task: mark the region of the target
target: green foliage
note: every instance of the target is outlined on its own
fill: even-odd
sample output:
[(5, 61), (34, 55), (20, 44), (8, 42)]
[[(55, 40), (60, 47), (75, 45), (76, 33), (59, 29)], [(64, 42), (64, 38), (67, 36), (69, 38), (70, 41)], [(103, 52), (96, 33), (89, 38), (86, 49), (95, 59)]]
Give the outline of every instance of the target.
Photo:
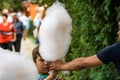
[[(112, 19), (115, 19), (115, 21), (117, 17), (115, 17), (111, 19), (111, 14), (112, 15), (118, 15), (113, 13), (115, 12), (111, 12), (109, 8), (111, 6), (112, 6), (111, 0), (91, 0), (87, 1), (81, 0), (74, 0), (67, 1), (65, 0), (64, 3), (66, 6), (66, 8), (70, 14), (73, 20), (73, 28), (72, 37), (71, 48), (68, 55), (66, 56), (65, 60), (68, 61), (69, 61), (77, 57), (84, 56), (88, 56), (96, 54), (103, 48), (115, 42), (116, 40), (116, 38), (117, 28), (114, 27), (116, 22), (111, 22), (113, 21)], [(80, 71), (74, 72), (72, 76), (70, 74), (69, 77), (73, 78), (70, 80), (118, 80), (118, 74), (116, 70), (113, 65), (114, 64), (100, 67), (89, 69), (82, 71)], [(117, 7), (116, 5), (115, 9)], [(68, 78), (67, 80), (69, 80)]]
[[(67, 56), (65, 57), (65, 61), (69, 61), (81, 56), (84, 57), (93, 55), (98, 53), (100, 50), (109, 45), (112, 44), (117, 41), (117, 34), (116, 36), (117, 30), (117, 22), (116, 20), (117, 18), (120, 14), (120, 7), (119, 0), (113, 1), (115, 0), (58, 0), (61, 2), (65, 5), (65, 7), (70, 15), (73, 21), (72, 20), (73, 25), (72, 38), (71, 46)], [(84, 70), (80, 71), (74, 71), (69, 73), (71, 74), (67, 75), (64, 74), (60, 75), (67, 79), (68, 80), (119, 80), (120, 78), (113, 64), (111, 62), (111, 64), (98, 67)], [(50, 1), (52, 0), (41, 0), (45, 2), (43, 3), (48, 3), (52, 4), (54, 0)]]
[(0, 11), (4, 9), (22, 9), (23, 7), (22, 0), (0, 0)]

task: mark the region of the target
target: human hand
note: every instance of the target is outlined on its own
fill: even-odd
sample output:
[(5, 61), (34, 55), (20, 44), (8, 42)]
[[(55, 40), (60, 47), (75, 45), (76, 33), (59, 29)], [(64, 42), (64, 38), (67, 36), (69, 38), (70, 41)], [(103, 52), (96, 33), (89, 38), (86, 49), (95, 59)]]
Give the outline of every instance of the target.
[(50, 72), (50, 76), (51, 75), (55, 77), (57, 75), (58, 71), (53, 70)]
[(60, 78), (57, 80), (66, 80), (64, 78)]
[(64, 66), (64, 62), (62, 60), (58, 60), (53, 62), (52, 62), (50, 66), (50, 70), (52, 70), (61, 71), (62, 69), (63, 64)]
[(23, 37), (23, 40), (26, 40), (26, 37)]
[(53, 70), (51, 71), (50, 72), (50, 73), (48, 77), (43, 80), (52, 80), (56, 77), (57, 73), (57, 71)]
[(14, 38), (10, 41), (13, 42), (17, 41), (16, 40), (16, 38)]

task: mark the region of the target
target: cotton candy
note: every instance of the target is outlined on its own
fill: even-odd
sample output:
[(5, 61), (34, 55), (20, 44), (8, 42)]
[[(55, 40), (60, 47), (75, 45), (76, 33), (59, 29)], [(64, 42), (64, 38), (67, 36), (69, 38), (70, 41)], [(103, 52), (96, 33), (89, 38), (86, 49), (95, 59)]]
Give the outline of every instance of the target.
[(37, 77), (38, 72), (37, 74), (37, 70), (35, 66), (35, 65), (32, 60), (27, 57), (23, 55), (20, 55), (20, 53), (17, 53), (6, 50), (4, 50), (0, 48), (0, 80), (35, 80), (39, 79)]
[(72, 20), (68, 13), (61, 3), (57, 2), (55, 3), (50, 7), (47, 9), (45, 18), (44, 18), (40, 28), (39, 34), (39, 38), (40, 42), (39, 52), (43, 59), (48, 60), (46, 61), (51, 61), (60, 60), (64, 58), (68, 51), (71, 41), (71, 36), (72, 24)]

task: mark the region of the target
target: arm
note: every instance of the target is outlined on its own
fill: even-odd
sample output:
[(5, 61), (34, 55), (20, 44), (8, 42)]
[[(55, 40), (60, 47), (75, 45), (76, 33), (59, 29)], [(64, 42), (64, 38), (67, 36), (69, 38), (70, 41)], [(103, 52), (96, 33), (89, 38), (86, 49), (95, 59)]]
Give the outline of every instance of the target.
[(97, 66), (104, 64), (96, 57), (98, 56), (94, 55), (89, 57), (83, 58), (77, 58), (67, 63), (60, 62), (56, 62), (51, 65), (51, 69), (63, 71), (61, 70), (67, 70), (71, 71), (84, 69)]
[(23, 31), (23, 40), (26, 40), (26, 33), (27, 33), (25, 29)]
[(16, 41), (16, 32), (14, 32), (13, 36), (14, 36), (13, 40)]
[(26, 38), (26, 32), (25, 27), (21, 21), (20, 20), (21, 24), (22, 36), (23, 40), (27, 39)]
[(16, 41), (16, 30), (14, 26), (15, 25), (12, 25), (13, 29), (13, 41)]
[(49, 73), (51, 74), (44, 80), (54, 80), (55, 76), (56, 78), (57, 72), (58, 71), (53, 70)]
[(36, 33), (36, 38), (38, 38), (39, 34), (39, 27), (36, 27), (37, 32)]

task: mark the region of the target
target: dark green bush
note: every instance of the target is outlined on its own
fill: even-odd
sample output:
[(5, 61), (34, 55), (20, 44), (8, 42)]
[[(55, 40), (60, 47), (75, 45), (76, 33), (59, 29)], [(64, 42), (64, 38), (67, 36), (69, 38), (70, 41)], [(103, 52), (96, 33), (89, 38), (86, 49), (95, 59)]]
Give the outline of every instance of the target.
[[(67, 1), (64, 0), (64, 4), (66, 5), (66, 8), (70, 14), (73, 20), (73, 27), (72, 38), (71, 47), (69, 52), (65, 59), (67, 61), (69, 61), (77, 57), (86, 56), (84, 57), (96, 54), (103, 48), (117, 41), (116, 37), (117, 29), (117, 23), (116, 18), (117, 20), (117, 14), (118, 14), (115, 9), (116, 7), (117, 9), (118, 5), (114, 6), (112, 5), (114, 5), (112, 0), (77, 0), (71, 1), (73, 0)], [(71, 80), (118, 80), (118, 74), (113, 64), (108, 64), (110, 65), (106, 65), (99, 67), (94, 68), (81, 71), (79, 71), (73, 72), (73, 75), (68, 77), (71, 77)], [(113, 11), (110, 10), (112, 9)]]
[[(117, 18), (120, 14), (120, 1), (118, 0), (58, 0), (61, 2), (65, 5), (65, 7), (70, 15), (73, 21), (72, 20), (73, 25), (72, 38), (71, 46), (67, 56), (65, 57), (65, 61), (69, 61), (81, 56), (84, 57), (90, 56), (96, 54), (102, 49), (107, 46), (116, 42), (117, 40), (117, 22), (116, 20)], [(62, 76), (68, 80), (120, 80), (120, 78), (113, 64), (111, 62), (109, 65), (105, 65), (98, 67), (84, 70), (80, 71), (76, 71), (70, 72), (70, 75), (66, 75), (62, 74)], [(47, 3), (51, 4), (56, 0), (42, 0), (44, 4)]]

